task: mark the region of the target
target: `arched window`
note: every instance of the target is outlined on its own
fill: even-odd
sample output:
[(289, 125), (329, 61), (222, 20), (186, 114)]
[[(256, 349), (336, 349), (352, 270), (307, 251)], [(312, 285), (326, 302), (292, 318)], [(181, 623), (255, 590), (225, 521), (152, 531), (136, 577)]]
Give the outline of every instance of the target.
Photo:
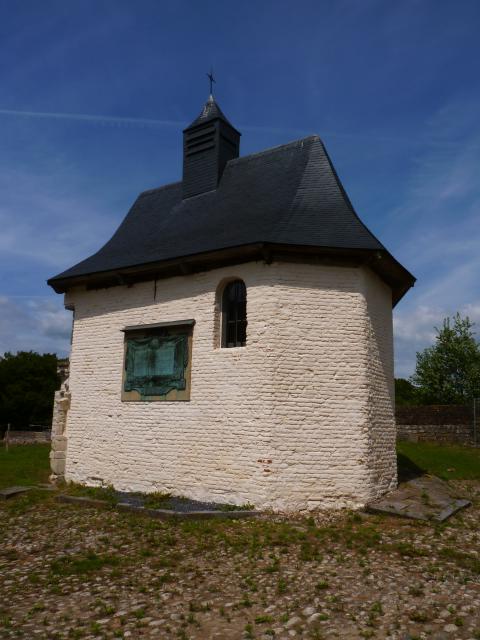
[(240, 280), (236, 280), (227, 284), (223, 292), (222, 299), (222, 346), (227, 348), (245, 346), (246, 342), (247, 313), (246, 304), (246, 288), (244, 282)]

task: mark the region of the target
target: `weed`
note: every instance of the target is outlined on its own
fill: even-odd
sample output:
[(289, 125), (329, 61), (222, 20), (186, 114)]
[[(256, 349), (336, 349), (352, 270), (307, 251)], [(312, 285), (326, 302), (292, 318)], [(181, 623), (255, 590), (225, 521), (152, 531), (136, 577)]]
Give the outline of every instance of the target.
[(480, 574), (480, 559), (476, 556), (466, 553), (450, 547), (445, 547), (440, 549), (439, 556), (450, 559), (454, 561), (460, 567), (472, 571), (473, 573)]
[(414, 622), (420, 623), (424, 623), (428, 621), (429, 620), (429, 616), (424, 612), (418, 610), (411, 613), (410, 614), (410, 619)]
[(119, 498), (113, 486), (109, 485), (100, 487), (93, 487), (71, 482), (67, 485), (66, 491), (71, 495), (88, 497), (92, 499), (105, 501), (112, 505), (118, 504)]
[(282, 577), (281, 576), (278, 580), (277, 586), (277, 590), (279, 594), (282, 594), (286, 592), (288, 588), (288, 585), (286, 579)]
[(52, 574), (64, 576), (78, 574), (85, 574), (101, 570), (104, 566), (116, 566), (120, 561), (119, 557), (111, 555), (98, 555), (92, 551), (88, 553), (68, 556), (63, 556), (51, 563), (50, 567)]
[(137, 620), (140, 620), (145, 617), (145, 610), (143, 607), (139, 609), (135, 609), (135, 610), (133, 613), (133, 614)]
[(423, 557), (428, 555), (426, 551), (420, 548), (419, 548), (408, 542), (401, 541), (391, 545), (390, 548), (395, 551), (401, 554), (399, 555), (410, 557)]
[(268, 565), (265, 569), (266, 574), (267, 573), (271, 573), (278, 572), (280, 568), (280, 560), (278, 557), (274, 557), (272, 563)]
[(300, 552), (299, 556), (301, 561), (308, 562), (316, 560), (321, 560), (321, 556), (320, 556), (317, 548), (308, 542), (303, 542), (300, 547)]
[(383, 615), (384, 613), (382, 605), (380, 601), (375, 601), (372, 605), (370, 609), (371, 613), (375, 615)]
[(227, 504), (223, 504), (219, 505), (219, 510), (222, 511), (226, 512), (235, 511), (248, 511), (253, 510), (255, 509), (254, 505), (249, 503), (246, 503), (241, 505)]
[(315, 588), (318, 592), (319, 591), (325, 590), (329, 588), (329, 583), (325, 580), (321, 580), (316, 583)]
[(193, 601), (192, 600), (189, 604), (189, 610), (192, 612), (206, 612), (211, 610), (211, 608), (210, 603), (207, 602), (202, 604), (198, 604)]
[(252, 607), (253, 603), (249, 598), (248, 594), (245, 594), (241, 601), (239, 602), (239, 606), (246, 608), (248, 608)]
[(143, 498), (143, 502), (145, 507), (151, 509), (163, 509), (169, 506), (168, 504), (172, 497), (172, 494), (167, 492), (153, 492), (146, 494)]

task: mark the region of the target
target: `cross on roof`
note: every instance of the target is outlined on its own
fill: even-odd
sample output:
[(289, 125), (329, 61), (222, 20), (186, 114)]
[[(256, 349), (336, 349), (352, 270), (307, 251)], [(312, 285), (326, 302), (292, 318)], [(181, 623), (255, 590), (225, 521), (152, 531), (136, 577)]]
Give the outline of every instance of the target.
[(210, 95), (213, 95), (213, 83), (216, 83), (216, 81), (213, 74), (213, 70), (212, 69), (209, 71), (211, 72), (206, 74), (209, 79), (210, 83)]

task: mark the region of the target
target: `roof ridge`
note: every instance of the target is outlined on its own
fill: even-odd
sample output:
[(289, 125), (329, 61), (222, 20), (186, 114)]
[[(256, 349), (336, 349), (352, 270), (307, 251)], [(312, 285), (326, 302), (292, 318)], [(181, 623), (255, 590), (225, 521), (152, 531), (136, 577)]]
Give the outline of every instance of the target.
[(320, 137), (316, 134), (312, 134), (310, 135), (290, 142), (265, 149), (261, 151), (252, 153), (245, 156), (240, 156), (240, 157), (229, 160), (228, 165), (232, 165), (244, 161), (260, 157), (271, 154), (288, 147), (292, 147), (304, 142), (309, 141), (318, 141), (323, 144)]

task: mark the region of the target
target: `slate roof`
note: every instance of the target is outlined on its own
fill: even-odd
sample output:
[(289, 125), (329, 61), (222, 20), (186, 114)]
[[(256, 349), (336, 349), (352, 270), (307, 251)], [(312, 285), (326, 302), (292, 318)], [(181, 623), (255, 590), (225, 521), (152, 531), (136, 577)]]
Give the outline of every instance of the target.
[(312, 136), (284, 145), (231, 160), (227, 164), (217, 189), (182, 200), (182, 183), (178, 182), (141, 193), (114, 235), (97, 253), (48, 281), (58, 291), (64, 291), (81, 277), (121, 269), (258, 243), (344, 251), (355, 250), (383, 255), (391, 265), (399, 288), (397, 299), (415, 282), (413, 276), (396, 261), (357, 216), (339, 180), (323, 144), (318, 136)]
[(215, 99), (210, 95), (202, 110), (200, 114), (187, 128), (188, 129), (204, 124), (208, 122), (216, 119), (220, 119), (226, 122), (231, 127), (235, 129), (226, 117), (219, 106)]

